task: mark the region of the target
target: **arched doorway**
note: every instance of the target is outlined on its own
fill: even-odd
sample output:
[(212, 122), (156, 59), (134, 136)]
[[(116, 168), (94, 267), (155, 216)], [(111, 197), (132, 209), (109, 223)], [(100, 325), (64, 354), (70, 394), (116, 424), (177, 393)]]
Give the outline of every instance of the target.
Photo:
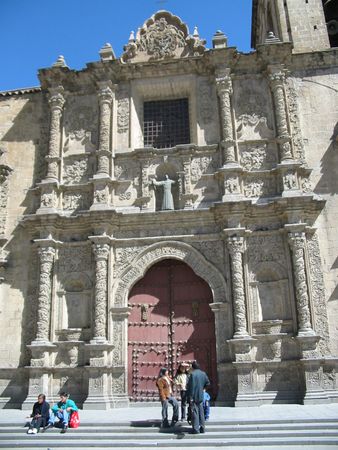
[(131, 401), (147, 401), (158, 400), (158, 394), (155, 383), (160, 367), (168, 367), (171, 373), (175, 374), (179, 362), (197, 360), (201, 366), (208, 374), (212, 384), (210, 392), (214, 399), (217, 393), (217, 373), (216, 356), (215, 319), (209, 305), (213, 300), (209, 285), (201, 278), (185, 263), (177, 260), (165, 259), (152, 266), (146, 273), (144, 277), (135, 284), (130, 293), (128, 304), (132, 307), (128, 323), (128, 393)]

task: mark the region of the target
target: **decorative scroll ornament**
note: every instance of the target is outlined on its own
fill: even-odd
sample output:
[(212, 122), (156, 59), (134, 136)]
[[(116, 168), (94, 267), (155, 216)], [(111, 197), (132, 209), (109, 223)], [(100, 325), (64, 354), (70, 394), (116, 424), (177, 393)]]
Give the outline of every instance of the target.
[(136, 40), (132, 31), (128, 43), (124, 48), (125, 52), (122, 56), (122, 61), (125, 62), (131, 59), (137, 61), (153, 59), (160, 59), (184, 56), (195, 56), (201, 54), (205, 51), (205, 41), (200, 39), (196, 28), (193, 35), (189, 35), (187, 26), (182, 22), (180, 18), (166, 11), (159, 11), (145, 22), (142, 28), (138, 30)]

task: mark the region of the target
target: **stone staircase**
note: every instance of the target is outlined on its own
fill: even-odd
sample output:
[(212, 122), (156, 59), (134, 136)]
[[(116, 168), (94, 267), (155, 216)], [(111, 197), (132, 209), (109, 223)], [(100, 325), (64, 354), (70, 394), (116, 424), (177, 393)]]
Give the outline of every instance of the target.
[(161, 430), (159, 421), (149, 420), (129, 422), (92, 424), (84, 423), (77, 429), (69, 429), (66, 434), (60, 434), (60, 430), (55, 428), (42, 432), (37, 435), (26, 435), (26, 428), (15, 423), (0, 423), (0, 448), (9, 449), (39, 449), (52, 450), (60, 448), (65, 449), (79, 449), (92, 448), (99, 449), (110, 448), (128, 450), (128, 449), (175, 448), (213, 449), (220, 448), (250, 449), (254, 448), (271, 449), (293, 449), (301, 448), (321, 450), (329, 448), (338, 448), (338, 419), (317, 419), (319, 420), (305, 419), (288, 420), (276, 419), (270, 420), (212, 421), (207, 423), (207, 434), (189, 435), (190, 428), (186, 423), (178, 424), (173, 428), (166, 430)]

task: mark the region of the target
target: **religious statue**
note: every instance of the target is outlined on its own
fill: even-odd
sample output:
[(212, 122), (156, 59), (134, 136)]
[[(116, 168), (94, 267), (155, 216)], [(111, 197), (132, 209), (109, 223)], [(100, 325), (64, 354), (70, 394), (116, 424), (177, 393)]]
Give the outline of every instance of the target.
[(173, 197), (171, 191), (171, 185), (175, 183), (175, 181), (170, 179), (168, 175), (166, 173), (165, 177), (165, 181), (159, 181), (153, 180), (153, 184), (156, 186), (163, 186), (163, 198), (162, 203), (161, 210), (174, 210), (174, 206)]

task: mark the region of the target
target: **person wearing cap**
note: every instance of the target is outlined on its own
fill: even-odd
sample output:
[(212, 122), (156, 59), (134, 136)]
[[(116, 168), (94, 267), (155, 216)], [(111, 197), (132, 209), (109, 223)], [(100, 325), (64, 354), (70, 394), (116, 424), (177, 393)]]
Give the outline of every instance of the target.
[(68, 424), (71, 413), (78, 410), (78, 409), (74, 401), (69, 398), (69, 394), (65, 392), (60, 392), (60, 401), (51, 408), (52, 412), (50, 416), (49, 424), (53, 426), (58, 419), (61, 424), (62, 428), (61, 433), (65, 433), (68, 428)]
[(170, 427), (168, 419), (168, 404), (171, 404), (173, 408), (173, 414), (171, 424), (171, 426), (174, 426), (178, 420), (178, 414), (179, 406), (177, 400), (173, 397), (172, 392), (172, 380), (169, 375), (168, 368), (161, 368), (156, 384), (158, 388), (160, 398), (162, 406), (162, 427), (166, 428)]
[(192, 364), (192, 372), (189, 378), (187, 388), (187, 395), (192, 412), (192, 429), (191, 434), (205, 433), (205, 421), (203, 405), (204, 393), (205, 388), (210, 385), (209, 379), (206, 373), (200, 369), (200, 366), (195, 360)]

